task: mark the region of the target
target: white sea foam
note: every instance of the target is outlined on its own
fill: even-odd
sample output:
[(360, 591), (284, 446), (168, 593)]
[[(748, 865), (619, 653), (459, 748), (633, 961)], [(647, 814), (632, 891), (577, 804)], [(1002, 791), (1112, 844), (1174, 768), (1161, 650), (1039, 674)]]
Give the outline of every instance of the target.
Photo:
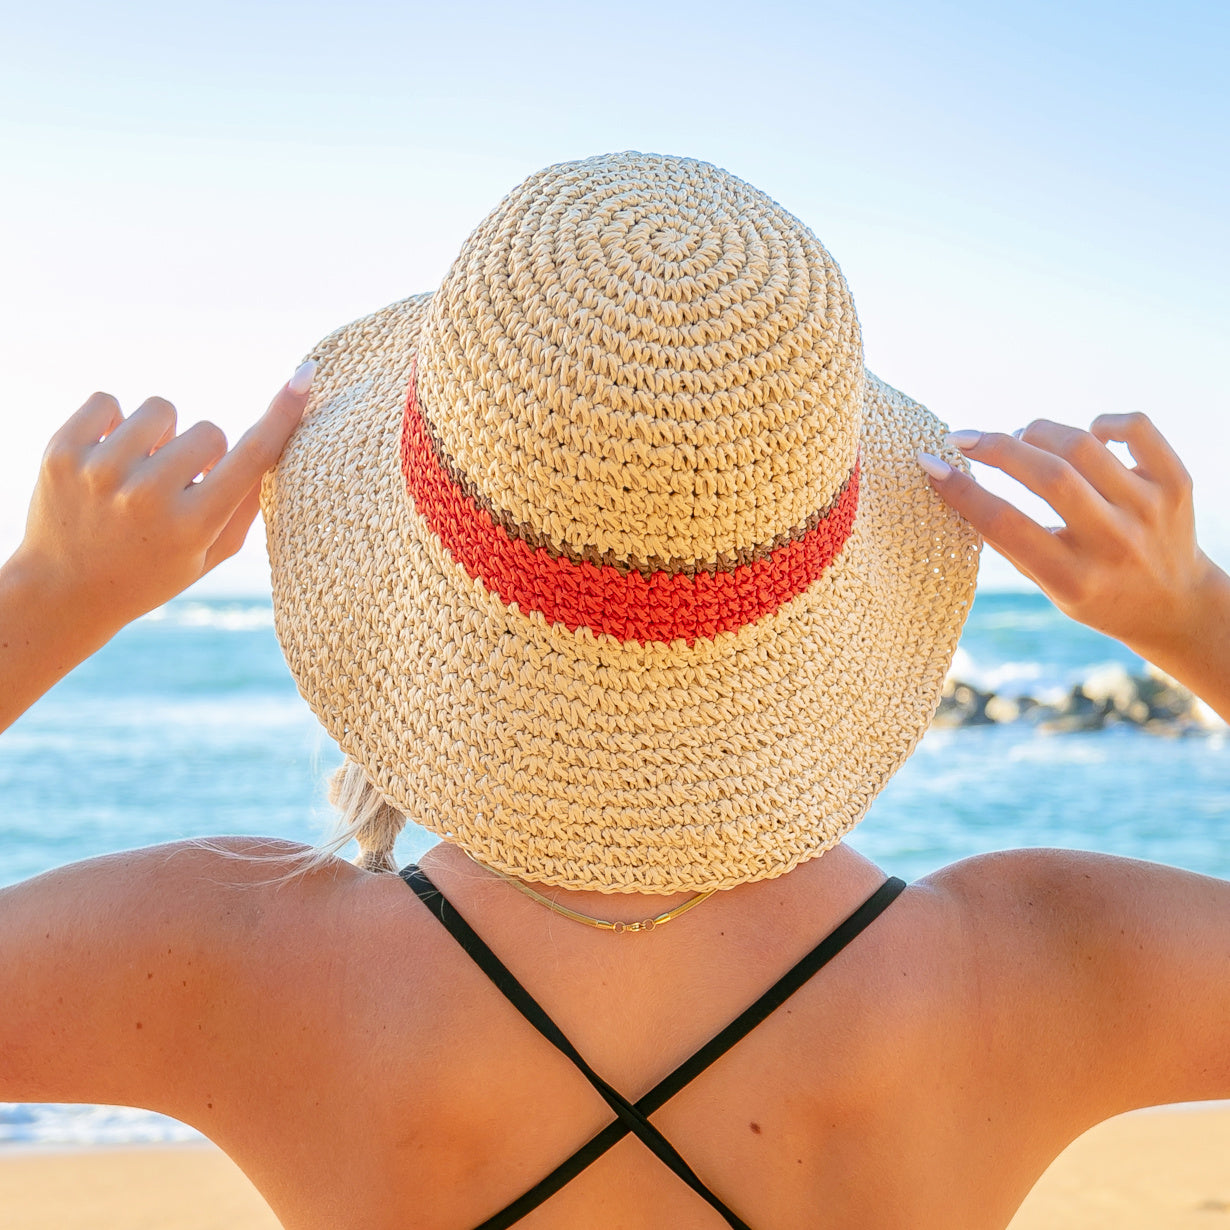
[(169, 603), (144, 616), (145, 621), (183, 628), (210, 628), (225, 631), (246, 631), (273, 626), (273, 612), (271, 604), (256, 602), (204, 602), (185, 600)]
[(1039, 699), (1049, 699), (1051, 693), (1064, 694), (1068, 687), (1059, 668), (1031, 660), (1013, 660), (997, 662), (993, 664), (977, 662), (964, 648), (957, 648), (948, 677), (984, 691), (1014, 696), (1031, 695)]
[(116, 1145), (164, 1143), (201, 1140), (200, 1134), (190, 1127), (175, 1120), (149, 1111), (125, 1107), (60, 1104), (0, 1104), (0, 1148), (19, 1145), (61, 1146), (68, 1145)]

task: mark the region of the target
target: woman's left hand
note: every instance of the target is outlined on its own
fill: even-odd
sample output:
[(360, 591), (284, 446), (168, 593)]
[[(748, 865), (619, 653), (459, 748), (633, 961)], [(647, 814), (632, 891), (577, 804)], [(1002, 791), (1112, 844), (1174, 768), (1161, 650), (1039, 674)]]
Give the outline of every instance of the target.
[[(1040, 419), (1012, 436), (974, 431), (953, 432), (947, 439), (968, 457), (1009, 474), (1049, 504), (1064, 521), (1059, 528), (1047, 529), (939, 458), (924, 454), (918, 459), (941, 497), (971, 522), (984, 538), (1073, 618), (1117, 639), (1185, 684), (1230, 722), (1230, 579), (1198, 548), (1191, 481), (1185, 466), (1162, 434), (1144, 414), (1100, 415), (1087, 431)], [(1135, 464), (1127, 465), (1108, 448), (1109, 442), (1125, 442)]]

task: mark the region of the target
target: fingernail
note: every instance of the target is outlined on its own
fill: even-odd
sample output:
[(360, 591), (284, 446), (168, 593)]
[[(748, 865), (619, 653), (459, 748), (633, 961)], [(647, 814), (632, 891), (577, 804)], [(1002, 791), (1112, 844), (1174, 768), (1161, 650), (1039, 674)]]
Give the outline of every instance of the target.
[(940, 458), (926, 452), (918, 452), (917, 461), (920, 467), (933, 479), (942, 480), (948, 477), (953, 471), (951, 466), (945, 461)]
[(287, 384), (287, 388), (293, 393), (301, 395), (309, 392), (317, 367), (315, 360), (309, 359), (301, 364), (295, 371)]
[(949, 446), (964, 450), (972, 448), (978, 444), (982, 437), (981, 431), (967, 429), (948, 433), (943, 441)]
[(1021, 429), (1017, 429), (1011, 433), (1014, 438), (1019, 440), (1022, 439), (1024, 430), (1022, 427)]

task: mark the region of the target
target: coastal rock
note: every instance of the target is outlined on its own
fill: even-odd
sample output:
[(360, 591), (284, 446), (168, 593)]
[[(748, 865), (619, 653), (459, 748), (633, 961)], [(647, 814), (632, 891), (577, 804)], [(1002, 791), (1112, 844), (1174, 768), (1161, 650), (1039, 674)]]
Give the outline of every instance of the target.
[(1008, 723), (1016, 721), (1021, 717), (1022, 707), (1018, 700), (993, 693), (985, 702), (984, 709), (985, 716), (992, 722), (999, 724)]
[(971, 685), (950, 678), (945, 683), (940, 702), (933, 724), (944, 728), (991, 724), (996, 720), (987, 714), (986, 706), (995, 694), (981, 691)]
[(1206, 704), (1170, 676), (1151, 664), (1147, 664), (1145, 677), (1140, 682), (1141, 699), (1147, 709), (1147, 715), (1141, 722), (1142, 726), (1157, 733), (1206, 733), (1227, 728), (1225, 722)]
[(1008, 696), (985, 690), (951, 675), (946, 681), (934, 725), (951, 727), (1027, 722), (1050, 734), (1096, 731), (1117, 723), (1125, 723), (1156, 734), (1185, 735), (1226, 729), (1223, 720), (1179, 683), (1150, 665), (1142, 676), (1134, 675), (1117, 663), (1097, 669), (1065, 694), (1045, 696)]
[(1120, 664), (1111, 664), (1093, 672), (1080, 686), (1082, 693), (1091, 700), (1104, 706), (1108, 715), (1113, 715), (1136, 724), (1141, 724), (1149, 718), (1149, 706), (1142, 696), (1141, 691), (1143, 680), (1135, 678)]
[(1108, 715), (1111, 711), (1109, 702), (1095, 699), (1085, 693), (1081, 685), (1072, 689), (1063, 705), (1056, 714), (1040, 722), (1039, 728), (1050, 733), (1070, 733), (1102, 729), (1106, 725)]

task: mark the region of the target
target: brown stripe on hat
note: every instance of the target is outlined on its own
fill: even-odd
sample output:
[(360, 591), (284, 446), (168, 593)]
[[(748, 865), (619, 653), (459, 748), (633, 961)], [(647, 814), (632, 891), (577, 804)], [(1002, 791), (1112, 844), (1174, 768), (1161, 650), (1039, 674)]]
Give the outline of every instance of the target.
[(494, 514), (488, 503), (472, 496), (447, 466), (418, 403), (413, 367), (404, 416), (401, 453), (403, 474), (415, 506), (452, 555), (475, 578), (524, 611), (539, 611), (551, 622), (563, 622), (572, 632), (580, 626), (624, 640), (692, 641), (734, 630), (773, 611), (814, 583), (841, 550), (853, 527), (858, 505), (858, 461), (824, 514), (815, 514), (806, 530), (782, 534), (780, 544), (769, 543), (748, 552), (750, 560), (726, 569), (693, 564), (686, 569), (618, 568), (536, 545)]
[(643, 559), (589, 546), (579, 551), (566, 544), (558, 543), (499, 508), (468, 478), (445, 448), (423, 409), (416, 390), (416, 363), (412, 363), (406, 414), (419, 414), (428, 446), (438, 466), (467, 499), (484, 512), (512, 538), (521, 539), (534, 550), (544, 550), (554, 558), (561, 557), (575, 564), (586, 562), (599, 567), (612, 567), (622, 576), (634, 570), (647, 577), (658, 572), (694, 576), (699, 572), (732, 571), (741, 566), (754, 563), (793, 541), (801, 541), (834, 513), (857, 475), (857, 463), (829, 503), (809, 516), (802, 524), (776, 535), (771, 541), (721, 553), (711, 560), (696, 561), (675, 557), (664, 559), (653, 556)]

